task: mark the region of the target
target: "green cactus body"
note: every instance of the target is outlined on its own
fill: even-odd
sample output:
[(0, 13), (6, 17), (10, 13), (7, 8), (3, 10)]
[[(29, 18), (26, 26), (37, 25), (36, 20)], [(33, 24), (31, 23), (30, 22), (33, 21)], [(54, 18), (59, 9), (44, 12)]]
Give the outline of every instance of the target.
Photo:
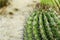
[(43, 25), (42, 16), (42, 12), (40, 12), (39, 19), (39, 21), (40, 33), (42, 37), (42, 40), (48, 40), (46, 36), (44, 30), (45, 32)]
[(24, 36), (25, 34), (24, 39), (25, 40), (60, 40), (60, 35), (59, 30), (60, 32), (59, 28), (60, 26), (59, 21), (60, 21), (57, 17), (56, 13), (54, 11), (48, 10), (41, 10), (43, 9), (35, 11), (34, 11), (31, 16), (30, 16), (26, 22), (27, 22), (26, 27), (24, 31), (25, 31)]
[(54, 20), (55, 21), (59, 28), (59, 32), (60, 30), (60, 21), (58, 17), (57, 15), (56, 17), (56, 13), (53, 11), (51, 11), (50, 16), (51, 14), (51, 18), (52, 16)]
[(35, 14), (35, 11), (28, 19), (28, 21), (26, 23), (24, 33), (24, 40), (33, 40), (33, 32), (32, 27), (33, 29), (32, 24), (33, 18)]
[(34, 14), (36, 14), (33, 19), (33, 32), (35, 39), (36, 40), (40, 40), (39, 29), (39, 22), (38, 24), (39, 20), (38, 19), (39, 15), (39, 11), (38, 11)]
[(44, 14), (43, 12), (43, 17), (44, 25), (46, 33), (47, 36), (49, 40), (55, 40), (53, 36), (53, 32), (52, 34), (51, 29), (48, 21), (46, 16), (45, 15), (46, 11)]
[(54, 35), (53, 36), (57, 39), (55, 40), (60, 39), (60, 36), (58, 31), (58, 27), (56, 23), (55, 23), (53, 18), (50, 16), (50, 12), (49, 12), (47, 13), (46, 14), (47, 18), (48, 16), (48, 21), (49, 21), (52, 32)]

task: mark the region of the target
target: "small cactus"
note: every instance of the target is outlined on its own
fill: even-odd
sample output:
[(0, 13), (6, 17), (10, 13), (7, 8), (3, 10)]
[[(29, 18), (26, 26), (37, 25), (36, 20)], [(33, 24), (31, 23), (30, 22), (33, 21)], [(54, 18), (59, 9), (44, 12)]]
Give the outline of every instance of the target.
[(60, 31), (59, 29), (60, 25), (59, 21), (60, 21), (58, 18), (58, 16), (57, 16), (55, 11), (53, 10), (41, 10), (43, 9), (35, 11), (34, 11), (31, 16), (30, 16), (26, 22), (28, 23), (26, 25), (28, 26), (25, 26), (24, 35), (24, 40), (60, 40), (60, 35), (59, 31)]

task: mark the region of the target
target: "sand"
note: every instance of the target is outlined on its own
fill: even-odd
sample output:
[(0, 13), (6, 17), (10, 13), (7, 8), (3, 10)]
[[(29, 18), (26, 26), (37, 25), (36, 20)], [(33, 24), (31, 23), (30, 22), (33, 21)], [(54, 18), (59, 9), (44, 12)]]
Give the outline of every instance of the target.
[[(37, 0), (14, 0), (10, 1), (11, 3), (8, 7), (4, 8), (4, 10), (2, 14), (1, 16), (0, 14), (0, 40), (23, 40), (23, 33), (25, 21), (28, 17), (31, 12), (33, 11), (34, 5), (35, 4), (39, 1)], [(37, 1), (37, 2), (36, 3), (36, 1)]]

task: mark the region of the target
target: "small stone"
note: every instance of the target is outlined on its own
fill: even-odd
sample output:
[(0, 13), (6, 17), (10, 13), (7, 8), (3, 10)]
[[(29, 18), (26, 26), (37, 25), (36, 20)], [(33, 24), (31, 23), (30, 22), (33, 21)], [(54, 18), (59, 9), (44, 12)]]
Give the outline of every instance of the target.
[(13, 15), (13, 12), (9, 12), (9, 15)]

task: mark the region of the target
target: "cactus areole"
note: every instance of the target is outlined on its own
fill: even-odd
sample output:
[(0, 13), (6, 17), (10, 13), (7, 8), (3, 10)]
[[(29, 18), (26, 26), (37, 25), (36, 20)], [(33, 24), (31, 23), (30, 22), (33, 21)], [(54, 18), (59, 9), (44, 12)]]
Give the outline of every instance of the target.
[(60, 25), (60, 20), (58, 18), (57, 14), (55, 13), (57, 13), (53, 8), (48, 5), (44, 5), (46, 4), (42, 5), (44, 4), (41, 5), (37, 8), (36, 6), (37, 9), (34, 10), (30, 16), (30, 18), (29, 16), (27, 20), (26, 21), (26, 25), (23, 27), (25, 27), (24, 34), (24, 40), (60, 40), (60, 29), (59, 31)]

